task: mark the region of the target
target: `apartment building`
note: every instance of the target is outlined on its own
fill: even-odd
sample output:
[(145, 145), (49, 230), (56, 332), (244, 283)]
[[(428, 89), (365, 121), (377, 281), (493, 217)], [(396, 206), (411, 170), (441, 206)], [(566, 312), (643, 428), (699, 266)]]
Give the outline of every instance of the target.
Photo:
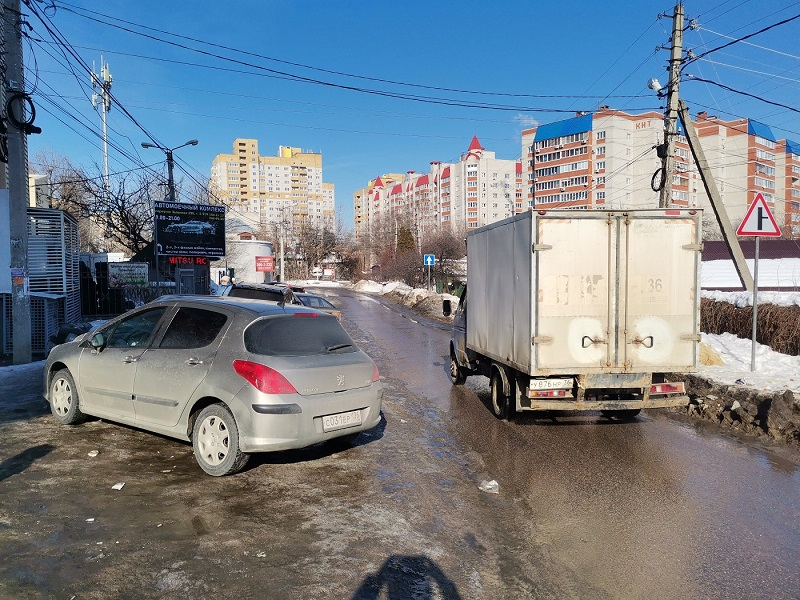
[(254, 227), (283, 222), (288, 224), (288, 230), (297, 235), (304, 225), (331, 229), (335, 228), (335, 197), (334, 184), (323, 182), (322, 154), (281, 145), (276, 156), (265, 156), (260, 154), (258, 140), (238, 137), (233, 143), (233, 153), (216, 155), (212, 163), (210, 185), (213, 194)]
[(776, 199), (775, 209), (777, 222), (791, 238), (800, 238), (800, 143), (788, 140), (782, 140), (778, 143), (776, 154)]
[[(522, 155), (527, 177), (527, 198), (532, 207), (589, 209), (650, 208), (659, 206), (659, 193), (654, 190), (654, 176), (661, 165), (654, 146), (663, 143), (663, 115), (654, 111), (635, 115), (603, 106), (597, 112), (579, 114), (572, 118), (525, 130), (522, 134)], [(769, 127), (749, 119), (725, 121), (701, 111), (693, 122), (710, 168), (731, 220), (735, 224), (741, 221), (757, 193), (764, 195), (781, 227), (800, 236), (800, 144), (776, 138)], [(684, 207), (698, 206), (711, 211), (711, 206), (680, 122), (673, 143), (672, 204)], [(715, 226), (713, 217), (706, 222)]]
[(658, 193), (651, 189), (652, 174), (662, 165), (653, 146), (661, 141), (663, 127), (663, 115), (656, 112), (633, 115), (604, 106), (594, 113), (580, 113), (572, 118), (522, 131), (522, 157), (526, 168), (527, 190), (526, 197), (529, 205), (538, 208), (643, 208), (658, 206)]
[(779, 225), (790, 235), (797, 235), (800, 222), (800, 188), (797, 184), (800, 173), (800, 145), (786, 140), (778, 140), (769, 127), (747, 118), (728, 121), (701, 112), (697, 116), (695, 125), (712, 172), (732, 222), (740, 222), (757, 193), (761, 193), (768, 204)]
[(390, 231), (400, 225), (410, 227), (418, 240), (440, 231), (461, 232), (493, 222), (529, 208), (523, 199), (522, 167), (518, 159), (498, 159), (494, 152), (486, 150), (475, 135), (466, 150), (454, 164), (431, 160), (429, 173), (420, 173), (410, 170), (404, 174), (388, 173), (371, 180), (366, 187), (356, 191), (353, 196), (356, 238), (362, 240), (381, 231)]

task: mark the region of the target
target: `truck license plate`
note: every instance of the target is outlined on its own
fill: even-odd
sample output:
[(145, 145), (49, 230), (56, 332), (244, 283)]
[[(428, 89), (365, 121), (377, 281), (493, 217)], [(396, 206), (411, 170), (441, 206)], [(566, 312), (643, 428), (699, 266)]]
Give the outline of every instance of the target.
[(567, 389), (573, 387), (573, 380), (570, 378), (551, 378), (547, 379), (531, 379), (529, 383), (529, 389), (534, 390), (563, 389)]
[(359, 425), (362, 423), (360, 410), (349, 411), (325, 416), (322, 417), (323, 431), (326, 432), (354, 426)]

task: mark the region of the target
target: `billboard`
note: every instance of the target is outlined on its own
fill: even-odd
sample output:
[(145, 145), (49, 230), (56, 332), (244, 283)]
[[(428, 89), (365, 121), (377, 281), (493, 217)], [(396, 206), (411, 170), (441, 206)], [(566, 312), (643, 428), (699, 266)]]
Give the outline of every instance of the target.
[(132, 287), (147, 287), (149, 284), (149, 265), (145, 263), (119, 262), (108, 262), (108, 273), (109, 287), (113, 288)]
[(274, 256), (255, 256), (256, 268), (256, 272), (274, 272)]
[(171, 255), (220, 257), (225, 256), (225, 207), (221, 206), (168, 202), (155, 202), (155, 239), (159, 255)]

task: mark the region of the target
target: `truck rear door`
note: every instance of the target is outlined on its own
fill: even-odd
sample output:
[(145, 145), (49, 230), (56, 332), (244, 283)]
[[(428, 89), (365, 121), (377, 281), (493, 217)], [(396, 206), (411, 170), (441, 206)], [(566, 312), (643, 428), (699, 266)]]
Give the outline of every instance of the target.
[(698, 311), (699, 302), (698, 275), (701, 248), (698, 237), (701, 217), (678, 211), (652, 211), (656, 214), (637, 214), (623, 223), (623, 238), (621, 248), (623, 269), (620, 299), (620, 360), (627, 370), (640, 371), (662, 371), (689, 370), (696, 366), (696, 355), (700, 341)]
[(536, 368), (540, 370), (571, 371), (578, 369), (585, 372), (602, 371), (614, 364), (615, 341), (614, 336), (616, 252), (615, 220), (573, 213), (566, 217), (563, 212), (559, 215), (550, 213), (535, 220), (534, 244), (537, 297), (534, 340)]

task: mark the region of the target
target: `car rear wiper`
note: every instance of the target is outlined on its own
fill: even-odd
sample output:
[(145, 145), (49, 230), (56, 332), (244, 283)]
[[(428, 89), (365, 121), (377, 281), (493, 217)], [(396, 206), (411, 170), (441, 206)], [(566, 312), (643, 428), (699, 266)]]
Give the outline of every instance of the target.
[(346, 343), (341, 343), (343, 344), (334, 345), (326, 348), (327, 352), (331, 352), (348, 347), (352, 347), (352, 344)]

